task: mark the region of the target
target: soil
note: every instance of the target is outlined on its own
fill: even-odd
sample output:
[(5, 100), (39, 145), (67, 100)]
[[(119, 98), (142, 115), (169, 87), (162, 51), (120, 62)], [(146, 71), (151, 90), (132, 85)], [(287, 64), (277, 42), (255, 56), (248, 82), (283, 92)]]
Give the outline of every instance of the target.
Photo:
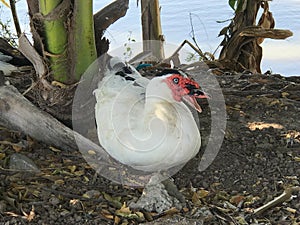
[[(143, 210), (133, 210), (127, 207), (129, 203), (136, 200), (142, 193), (142, 189), (136, 189), (116, 184), (98, 175), (90, 167), (81, 156), (80, 152), (66, 152), (38, 142), (22, 133), (0, 127), (0, 224), (10, 225), (15, 224), (144, 224), (152, 225), (169, 224), (286, 224), (300, 224), (300, 137), (300, 77), (283, 77), (279, 75), (260, 75), (241, 74), (235, 75), (225, 74), (217, 77), (225, 98), (227, 114), (227, 126), (222, 146), (216, 158), (210, 166), (202, 172), (198, 172), (198, 164), (206, 144), (210, 129), (210, 121), (206, 118), (210, 115), (209, 105), (203, 102), (202, 106), (203, 110), (200, 120), (203, 143), (199, 155), (190, 161), (183, 169), (173, 176), (174, 182), (186, 198), (186, 206), (180, 210), (174, 208), (159, 214), (154, 212), (150, 213)], [(17, 172), (9, 169), (9, 159), (16, 152), (29, 158), (36, 164), (40, 172)], [(257, 209), (285, 192), (289, 193), (286, 198), (261, 213), (255, 213)]]

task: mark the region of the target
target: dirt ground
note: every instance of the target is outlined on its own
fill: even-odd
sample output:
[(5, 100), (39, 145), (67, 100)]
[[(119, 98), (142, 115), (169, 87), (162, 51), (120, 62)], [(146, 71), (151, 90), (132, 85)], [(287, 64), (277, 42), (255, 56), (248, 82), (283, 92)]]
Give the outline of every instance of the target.
[[(142, 189), (134, 189), (113, 183), (97, 174), (85, 161), (79, 152), (66, 152), (37, 142), (31, 138), (19, 132), (0, 127), (0, 224), (10, 225), (15, 224), (123, 224), (139, 224), (158, 225), (175, 224), (179, 225), (214, 224), (300, 224), (300, 122), (299, 118), (300, 108), (300, 77), (283, 77), (279, 75), (242, 75), (223, 75), (217, 77), (225, 98), (227, 114), (227, 126), (223, 143), (218, 155), (209, 168), (202, 172), (198, 172), (198, 165), (210, 131), (209, 106), (204, 104), (200, 120), (203, 143), (199, 155), (193, 159), (179, 172), (173, 176), (175, 183), (186, 199), (186, 205), (180, 210), (173, 208), (160, 214), (141, 210), (133, 210), (127, 207), (129, 203), (137, 199), (142, 193)], [(9, 159), (16, 153), (26, 156), (35, 163), (40, 172), (34, 173), (13, 171), (9, 169)], [(283, 193), (287, 195), (261, 213), (257, 212), (258, 208), (265, 205)]]

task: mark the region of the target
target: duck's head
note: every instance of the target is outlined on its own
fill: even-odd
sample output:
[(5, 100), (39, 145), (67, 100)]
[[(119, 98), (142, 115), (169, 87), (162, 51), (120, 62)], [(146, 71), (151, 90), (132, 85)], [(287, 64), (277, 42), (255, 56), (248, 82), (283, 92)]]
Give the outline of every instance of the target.
[(199, 112), (203, 112), (200, 106), (197, 102), (197, 98), (209, 98), (209, 97), (205, 92), (201, 90), (199, 84), (194, 80), (193, 79), (179, 73), (171, 73), (173, 74), (166, 75), (164, 79), (163, 80), (171, 91), (173, 99), (178, 102), (183, 101), (187, 103), (194, 108)]

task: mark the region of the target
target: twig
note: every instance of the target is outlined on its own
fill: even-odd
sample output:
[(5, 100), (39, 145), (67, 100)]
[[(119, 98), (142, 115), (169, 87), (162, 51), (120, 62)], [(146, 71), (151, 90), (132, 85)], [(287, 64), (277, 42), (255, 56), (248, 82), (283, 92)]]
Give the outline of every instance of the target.
[(165, 63), (173, 59), (183, 47), (186, 44), (190, 45), (190, 47), (194, 50), (202, 57), (207, 60), (206, 56), (203, 53), (199, 47), (199, 49), (195, 47), (192, 43), (187, 40), (184, 40), (182, 43), (169, 58), (163, 60), (160, 64)]
[(17, 34), (18, 37), (20, 37), (22, 32), (20, 26), (16, 10), (15, 4), (15, 0), (10, 0), (11, 13), (12, 13), (13, 18), (15, 27)]
[[(238, 222), (231, 216), (227, 213), (225, 212), (224, 211), (222, 208), (216, 206), (212, 206), (213, 212), (213, 213), (215, 216), (223, 221), (226, 221), (228, 223), (230, 220), (231, 222), (231, 224), (238, 225)], [(219, 212), (216, 212), (217, 211)], [(221, 214), (223, 215), (220, 215)]]
[(300, 187), (298, 186), (294, 187), (287, 188), (280, 196), (279, 196), (275, 198), (266, 204), (254, 210), (253, 215), (257, 215), (262, 213), (267, 210), (290, 199), (294, 191), (300, 191)]
[[(197, 42), (195, 33), (192, 19), (192, 15), (191, 13), (189, 14), (191, 29), (192, 29), (191, 32), (192, 36), (191, 34), (192, 37), (191, 37), (195, 44), (198, 49), (198, 50), (202, 51), (201, 50)], [(205, 58), (203, 59), (207, 59), (206, 58), (204, 54), (200, 55)]]

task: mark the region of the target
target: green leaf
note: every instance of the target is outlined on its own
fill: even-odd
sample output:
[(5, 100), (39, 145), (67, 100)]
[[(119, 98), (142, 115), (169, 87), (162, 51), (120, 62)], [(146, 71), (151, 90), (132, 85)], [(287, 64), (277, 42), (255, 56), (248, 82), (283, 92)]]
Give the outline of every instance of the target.
[(228, 2), (230, 6), (234, 11), (235, 9), (236, 2), (239, 0), (229, 0)]
[(225, 27), (220, 31), (220, 32), (218, 36), (219, 37), (223, 35), (227, 34), (229, 28), (227, 27), (229, 26)]
[(243, 12), (246, 8), (247, 4), (247, 0), (229, 0), (228, 2), (231, 8), (236, 12)]
[(121, 198), (120, 196), (114, 197), (113, 197), (110, 195), (104, 192), (102, 192), (104, 198), (112, 205), (117, 208), (121, 208), (122, 207)]

